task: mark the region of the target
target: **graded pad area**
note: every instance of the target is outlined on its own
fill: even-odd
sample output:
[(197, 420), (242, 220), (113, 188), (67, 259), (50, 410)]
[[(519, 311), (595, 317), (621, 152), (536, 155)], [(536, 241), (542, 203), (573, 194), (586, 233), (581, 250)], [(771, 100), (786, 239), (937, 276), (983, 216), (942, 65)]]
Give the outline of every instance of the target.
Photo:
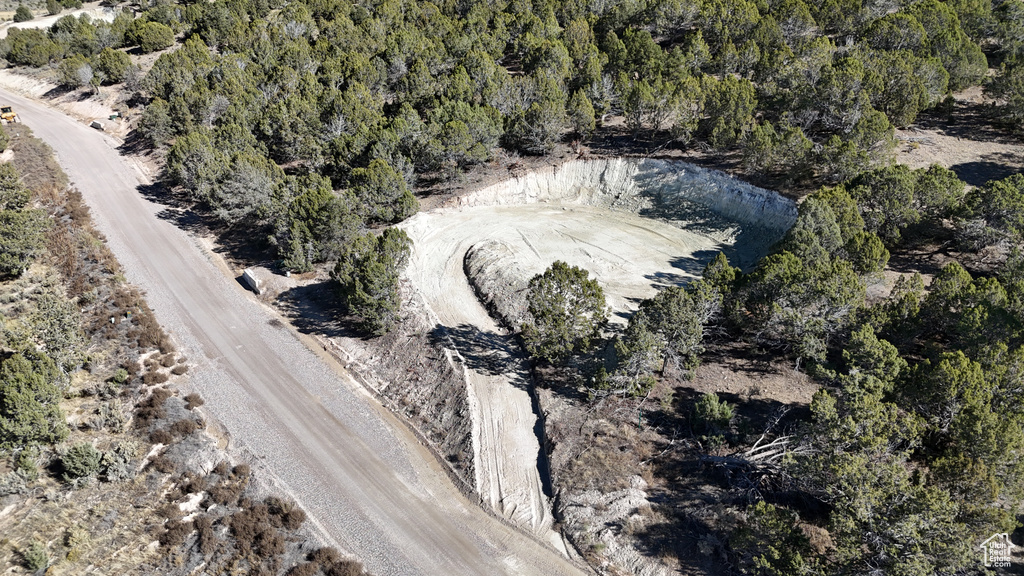
[(722, 250), (734, 264), (750, 268), (796, 220), (795, 204), (777, 194), (683, 162), (618, 160), (578, 161), (506, 181), (455, 199), (447, 206), (418, 214), (401, 225), (415, 243), (407, 274), (429, 310), (439, 332), (448, 335), (447, 346), (465, 374), (472, 421), (477, 491), (497, 512), (553, 541), (549, 501), (538, 468), (544, 460), (535, 428), (537, 420), (529, 393), (530, 378), (527, 362), (513, 337), (494, 320), (478, 299), (465, 274), (465, 255), (474, 245), (502, 245), (504, 257), (525, 281), (558, 260), (587, 269), (603, 287), (615, 322), (624, 322), (642, 299), (652, 297), (659, 287), (681, 284), (699, 275), (706, 263)]

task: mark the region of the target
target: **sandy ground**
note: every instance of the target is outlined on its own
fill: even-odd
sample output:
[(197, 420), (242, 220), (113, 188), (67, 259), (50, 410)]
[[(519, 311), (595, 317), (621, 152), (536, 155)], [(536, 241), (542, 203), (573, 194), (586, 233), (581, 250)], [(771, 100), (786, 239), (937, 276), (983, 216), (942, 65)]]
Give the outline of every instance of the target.
[[(527, 275), (539, 273), (557, 259), (590, 271), (601, 283), (616, 321), (623, 322), (640, 300), (653, 296), (659, 286), (680, 284), (699, 274), (705, 264), (720, 250), (730, 250), (751, 261), (762, 255), (776, 235), (765, 233), (744, 237), (742, 222), (712, 218), (707, 207), (688, 206), (696, 199), (717, 198), (723, 211), (742, 218), (768, 212), (788, 228), (792, 205), (772, 195), (715, 175), (699, 175), (696, 185), (680, 176), (693, 167), (685, 164), (605, 162), (573, 163), (546, 174), (532, 174), (521, 180), (511, 180), (456, 199), (452, 206), (419, 213), (401, 225), (415, 242), (408, 275), (449, 337), (454, 352), (464, 358), (471, 409), (477, 490), (498, 512), (542, 535), (549, 535), (550, 510), (538, 470), (540, 446), (535, 430), (537, 418), (528, 390), (531, 380), (523, 354), (477, 299), (464, 273), (464, 256), (472, 246), (489, 241), (500, 242), (514, 253), (515, 264)], [(634, 212), (676, 216), (666, 221), (641, 216)], [(670, 215), (657, 203), (664, 200), (673, 207)], [(678, 220), (684, 213), (695, 220), (688, 222)]]
[(0, 25), (0, 38), (5, 38), (11, 29), (23, 29), (46, 28), (56, 23), (59, 19), (69, 15), (77, 17), (85, 13), (94, 20), (103, 20), (108, 22), (112, 22), (118, 13), (117, 9), (109, 7), (101, 7), (99, 2), (95, 2), (88, 4), (84, 4), (82, 8), (70, 11), (65, 11), (58, 15), (37, 17), (32, 20), (20, 23), (6, 22)]
[(896, 135), (900, 143), (897, 153), (896, 161), (914, 168), (923, 168), (936, 163), (952, 170), (963, 180), (973, 186), (980, 186), (992, 179), (1001, 179), (1024, 169), (1024, 141), (1019, 137), (993, 126), (991, 122), (991, 100), (986, 98), (981, 87), (973, 87), (954, 95), (957, 107), (946, 117), (937, 112), (925, 114), (912, 126), (904, 130), (897, 130)]
[(147, 181), (118, 154), (115, 140), (42, 105), (1, 90), (0, 97), (18, 107), (26, 125), (55, 149), (60, 163), (92, 209), (97, 224), (124, 268), (127, 279), (144, 290), (159, 322), (169, 330), (182, 352), (194, 363), (189, 384), (206, 398), (205, 410), (231, 435), (230, 450), (307, 509), (311, 523), (327, 541), (362, 558), (374, 574), (576, 574), (580, 570), (551, 548), (487, 514), (459, 492), (434, 458), (394, 416), (377, 402), (340, 366), (329, 362), (238, 283), (158, 205), (147, 201), (136, 189)]
[(897, 130), (897, 136), (901, 141), (896, 160), (913, 168), (926, 168), (934, 163), (951, 169), (968, 184), (979, 186), (990, 179), (1004, 177), (1024, 169), (1024, 144), (1007, 137), (992, 139), (978, 139), (968, 138), (955, 132), (936, 128), (912, 128), (905, 130)]
[(463, 256), (472, 245), (487, 240), (501, 240), (514, 249), (517, 263), (531, 275), (541, 272), (557, 258), (588, 269), (599, 278), (613, 308), (618, 312), (634, 308), (638, 300), (654, 295), (656, 284), (680, 282), (705, 265), (694, 254), (713, 254), (720, 246), (713, 240), (628, 213), (584, 206), (562, 207), (535, 205), (515, 207), (478, 207), (447, 214), (440, 212), (420, 214), (405, 226), (417, 247), (410, 268), (411, 279), (422, 291), (439, 324), (450, 331), (455, 353), (463, 356), (473, 420), (476, 486), (483, 499), (502, 515), (557, 543), (558, 537), (552, 532), (550, 506), (537, 468), (541, 448), (534, 429), (538, 422), (527, 387), (531, 385), (528, 367), (514, 339), (502, 330), (478, 301), (463, 271)]

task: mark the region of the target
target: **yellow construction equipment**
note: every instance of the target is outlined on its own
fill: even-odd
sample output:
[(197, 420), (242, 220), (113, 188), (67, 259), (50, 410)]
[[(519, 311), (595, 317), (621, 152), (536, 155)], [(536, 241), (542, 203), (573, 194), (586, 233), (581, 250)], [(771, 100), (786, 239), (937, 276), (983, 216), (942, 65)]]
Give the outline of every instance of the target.
[(2, 124), (6, 124), (14, 122), (20, 122), (18, 115), (13, 110), (12, 106), (0, 106), (0, 121)]

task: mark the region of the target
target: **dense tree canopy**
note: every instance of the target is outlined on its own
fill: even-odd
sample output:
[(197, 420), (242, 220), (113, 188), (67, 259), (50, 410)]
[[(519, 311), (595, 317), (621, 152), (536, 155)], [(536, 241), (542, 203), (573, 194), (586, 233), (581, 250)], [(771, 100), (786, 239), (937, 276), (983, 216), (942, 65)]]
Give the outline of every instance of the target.
[[(307, 272), (329, 264), (348, 312), (372, 334), (386, 333), (399, 319), (399, 277), (411, 254), (410, 240), (392, 225), (417, 212), (416, 184), (443, 182), (478, 164), (509, 160), (508, 154), (549, 154), (565, 139), (587, 140), (602, 126), (622, 124), (636, 146), (689, 148), (740, 160), (747, 174), (821, 189), (802, 200), (796, 223), (768, 256), (744, 273), (719, 256), (697, 281), (663, 291), (641, 305), (616, 340), (601, 386), (625, 394), (644, 394), (665, 371), (694, 369), (704, 348), (721, 339), (744, 343), (809, 371), (822, 387), (809, 408), (813, 418), (792, 435), (803, 449), (784, 464), (790, 488), (820, 507), (803, 519), (798, 506), (757, 502), (731, 544), (739, 571), (770, 574), (961, 573), (973, 567), (972, 547), (979, 536), (1012, 529), (1022, 496), (1020, 461), (1024, 438), (1018, 369), (1024, 360), (1024, 177), (1017, 175), (970, 190), (945, 168), (912, 169), (891, 163), (896, 127), (907, 127), (954, 92), (983, 82), (992, 55), (1000, 70), (985, 88), (1008, 125), (1019, 131), (1024, 114), (1024, 10), (1019, 1), (919, 0), (914, 2), (689, 0), (601, 3), (522, 1), (503, 3), (318, 0), (275, 2), (218, 1), (180, 4), (160, 3), (105, 23), (66, 15), (48, 29), (10, 30), (0, 52), (13, 65), (54, 66), (66, 86), (125, 82), (145, 106), (137, 127), (140, 140), (166, 153), (166, 181), (233, 232), (264, 239), (286, 269)], [(596, 343), (607, 314), (601, 287), (583, 270), (558, 262), (530, 282), (530, 320), (522, 337), (533, 357), (556, 364)], [(902, 273), (889, 294), (877, 288), (891, 252), (953, 234), (967, 250), (996, 245), (1010, 256), (982, 273), (953, 261), (938, 271), (927, 287), (922, 277)], [(45, 219), (31, 209), (15, 175), (0, 171), (0, 275), (17, 276), (41, 249)], [(47, 361), (12, 353), (1, 367), (20, 388), (8, 393), (31, 404), (25, 416), (50, 423), (46, 438), (28, 439), (11, 417), (4, 442), (50, 441), (61, 434)], [(692, 415), (707, 432), (729, 428), (732, 406), (707, 394)], [(826, 528), (834, 545), (826, 554), (813, 552), (799, 526), (809, 520)], [(176, 39), (141, 80), (128, 55), (167, 49)]]
[(38, 443), (56, 443), (66, 438), (69, 432), (59, 403), (63, 396), (62, 387), (64, 380), (55, 363), (42, 352), (22, 352), (5, 355), (0, 361), (0, 452)]
[(556, 362), (567, 358), (570, 354), (587, 349), (598, 337), (608, 315), (603, 291), (595, 279), (590, 278), (587, 271), (557, 260), (543, 273), (536, 276), (530, 280), (527, 296), (529, 319), (522, 328), (522, 336), (531, 355), (549, 362)]

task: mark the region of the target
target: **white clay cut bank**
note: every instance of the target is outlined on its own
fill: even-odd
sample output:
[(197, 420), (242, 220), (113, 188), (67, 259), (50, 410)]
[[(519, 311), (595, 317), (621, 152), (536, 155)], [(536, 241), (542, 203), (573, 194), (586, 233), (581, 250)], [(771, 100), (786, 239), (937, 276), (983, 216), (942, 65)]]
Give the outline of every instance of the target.
[(463, 196), (438, 209), (421, 213), (401, 224), (415, 243), (408, 274), (439, 326), (463, 334), (477, 334), (479, 342), (504, 348), (508, 357), (498, 370), (491, 369), (494, 352), (482, 363), (466, 356), (480, 354), (482, 346), (459, 346), (450, 341), (456, 358), (463, 358), (471, 412), (477, 490), (496, 511), (554, 541), (549, 506), (538, 473), (539, 442), (534, 432), (536, 419), (526, 385), (530, 381), (527, 366), (513, 342), (479, 302), (464, 273), (464, 257), (472, 246), (493, 240), (510, 249), (516, 268), (528, 276), (539, 273), (557, 259), (586, 269), (599, 281), (613, 310), (612, 319), (621, 323), (640, 300), (654, 295), (660, 286), (681, 284), (699, 275), (706, 263), (722, 250), (733, 264), (749, 269), (792, 226), (797, 214), (795, 203), (775, 193), (742, 182), (721, 173), (674, 161), (617, 159), (611, 160), (575, 161), (506, 181)]

